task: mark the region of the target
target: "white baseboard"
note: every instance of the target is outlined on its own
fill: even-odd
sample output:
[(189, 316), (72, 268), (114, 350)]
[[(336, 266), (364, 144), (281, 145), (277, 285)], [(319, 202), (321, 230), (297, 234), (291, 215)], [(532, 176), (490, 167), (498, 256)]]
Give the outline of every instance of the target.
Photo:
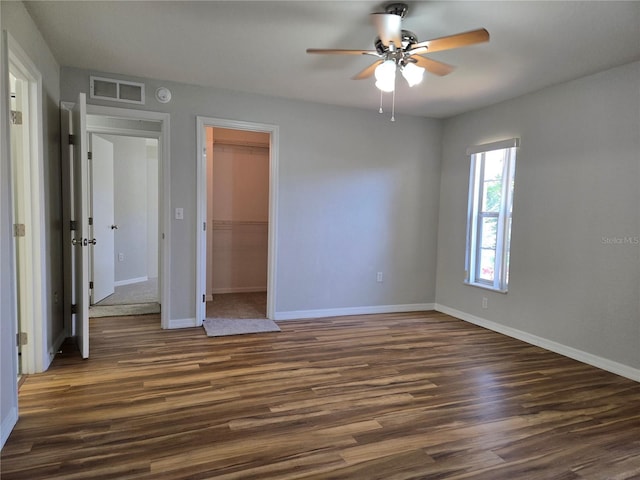
[(575, 348), (541, 337), (488, 320), (436, 303), (435, 310), (488, 329), (562, 355), (573, 359), (630, 379), (635, 381), (640, 382), (640, 370)]
[(252, 287), (234, 287), (212, 288), (212, 294), (242, 293), (266, 292), (267, 288), (264, 286), (256, 286)]
[(115, 281), (114, 284), (115, 287), (121, 286), (138, 283), (144, 282), (148, 281), (149, 278), (146, 276), (142, 277), (140, 277), (127, 279), (123, 280)]
[(18, 412), (17, 407), (12, 407), (9, 412), (6, 416), (2, 421), (0, 425), (0, 450), (3, 448), (11, 432), (16, 424), (18, 420)]
[(168, 329), (190, 328), (198, 326), (196, 322), (196, 317), (191, 318), (177, 319), (170, 319)]
[(389, 313), (395, 313), (419, 311), (425, 311), (434, 310), (435, 304), (431, 303), (426, 303), (422, 304), (412, 304), (390, 305), (359, 307), (350, 307), (329, 309), (307, 310), (275, 312), (273, 320), (284, 320), (307, 319), (329, 317), (372, 314)]

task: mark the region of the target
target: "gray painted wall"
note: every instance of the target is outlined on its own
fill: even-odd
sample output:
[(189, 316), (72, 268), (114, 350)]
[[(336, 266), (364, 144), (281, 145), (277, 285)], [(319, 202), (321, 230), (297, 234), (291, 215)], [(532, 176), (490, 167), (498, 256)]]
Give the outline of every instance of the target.
[[(636, 368), (640, 367), (640, 86), (640, 63), (634, 63), (553, 87), (487, 108), (451, 118), (445, 124), (443, 142), (436, 300), (439, 304)], [(463, 284), (469, 160), (465, 155), (465, 147), (516, 136), (522, 139), (516, 165), (509, 293), (501, 294)], [(488, 309), (481, 309), (481, 297), (488, 297)]]
[[(0, 2), (2, 31), (7, 30), (41, 72), (43, 85), (42, 98), (43, 102), (44, 186), (45, 233), (47, 249), (45, 257), (46, 265), (45, 275), (49, 291), (45, 300), (45, 325), (48, 351), (52, 350), (54, 341), (64, 332), (63, 306), (62, 247), (61, 169), (60, 158), (60, 118), (59, 111), (60, 89), (60, 67), (21, 2)], [(14, 281), (14, 274), (9, 265), (12, 253), (11, 219), (9, 205), (9, 191), (10, 185), (6, 163), (9, 157), (3, 150), (0, 180), (1, 223), (0, 238), (0, 252), (2, 265), (0, 301), (1, 309), (0, 331), (2, 332), (0, 380), (0, 418), (4, 434), (5, 422), (16, 405), (14, 396), (16, 379), (15, 365), (13, 360), (14, 348), (15, 317), (11, 307), (13, 300), (12, 286)], [(2, 128), (0, 144), (5, 148), (8, 144), (7, 132)], [(60, 300), (56, 303), (52, 300), (56, 297)], [(7, 60), (3, 58), (3, 66)]]
[[(436, 238), (439, 193), (441, 121), (398, 115), (394, 124), (387, 115), (377, 115), (375, 105), (368, 111), (253, 95), (149, 79), (134, 79), (146, 82), (146, 106), (122, 106), (171, 113), (171, 189), (172, 209), (184, 208), (184, 220), (172, 220), (171, 235), (172, 319), (194, 318), (195, 313), (196, 171), (196, 115), (280, 125), (279, 219), (276, 312), (320, 309), (404, 304), (431, 303), (435, 298)], [(80, 91), (88, 92), (90, 74), (111, 75), (63, 67), (61, 97), (72, 102)], [(165, 105), (154, 101), (153, 92), (161, 85), (172, 89), (172, 101)], [(376, 271), (384, 271), (385, 281), (381, 284), (376, 282)], [(113, 106), (113, 102), (100, 102), (89, 99), (91, 103)]]

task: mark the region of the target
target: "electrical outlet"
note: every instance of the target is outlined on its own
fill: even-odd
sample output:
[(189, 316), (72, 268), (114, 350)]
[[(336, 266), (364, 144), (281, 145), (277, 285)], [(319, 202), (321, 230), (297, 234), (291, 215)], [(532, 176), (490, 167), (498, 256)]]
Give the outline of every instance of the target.
[(184, 209), (182, 208), (176, 208), (175, 211), (175, 219), (180, 220), (184, 219)]
[(124, 253), (118, 253), (118, 261), (120, 262), (124, 261)]
[(377, 272), (376, 281), (379, 283), (383, 282), (383, 272)]
[(488, 301), (487, 297), (483, 297), (482, 300), (482, 307), (483, 309), (487, 309), (488, 307)]

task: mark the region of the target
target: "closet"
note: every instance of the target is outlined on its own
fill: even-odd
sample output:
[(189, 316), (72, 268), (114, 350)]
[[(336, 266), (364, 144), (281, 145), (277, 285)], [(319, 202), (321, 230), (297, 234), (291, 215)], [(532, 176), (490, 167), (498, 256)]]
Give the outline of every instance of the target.
[(213, 300), (213, 295), (249, 292), (267, 292), (268, 223), (269, 213), (269, 150), (270, 134), (266, 133), (209, 127), (207, 134), (207, 300)]

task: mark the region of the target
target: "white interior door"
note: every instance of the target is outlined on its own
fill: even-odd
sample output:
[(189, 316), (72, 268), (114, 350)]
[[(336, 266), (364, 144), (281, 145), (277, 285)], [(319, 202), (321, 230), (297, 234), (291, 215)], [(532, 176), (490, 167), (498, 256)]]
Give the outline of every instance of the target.
[(89, 358), (89, 247), (89, 173), (86, 140), (86, 97), (85, 93), (80, 93), (72, 111), (72, 132), (74, 139), (72, 150), (73, 154), (73, 219), (75, 223), (75, 229), (72, 242), (74, 246), (74, 280), (76, 309), (75, 318), (75, 329), (78, 346), (83, 358)]
[(92, 249), (92, 278), (93, 284), (92, 303), (97, 303), (115, 292), (115, 255), (114, 238), (117, 227), (114, 222), (114, 151), (113, 144), (97, 134), (91, 134), (91, 141), (92, 156), (91, 165), (91, 203), (93, 223), (93, 237), (97, 242), (91, 245)]

